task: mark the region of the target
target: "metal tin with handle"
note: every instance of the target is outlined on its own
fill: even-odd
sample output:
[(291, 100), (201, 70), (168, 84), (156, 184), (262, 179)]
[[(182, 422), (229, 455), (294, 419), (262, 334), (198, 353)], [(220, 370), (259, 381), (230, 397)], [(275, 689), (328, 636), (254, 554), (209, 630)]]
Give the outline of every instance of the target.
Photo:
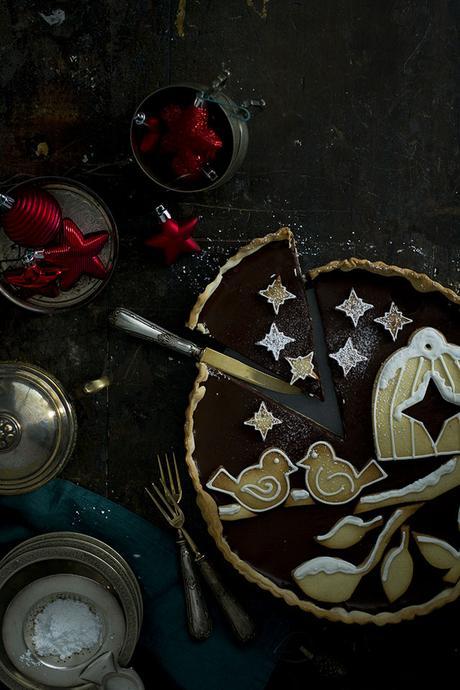
[[(238, 105), (224, 92), (230, 74), (229, 70), (225, 70), (208, 86), (195, 83), (179, 83), (160, 88), (149, 95), (139, 104), (132, 118), (130, 136), (132, 152), (137, 163), (144, 173), (157, 184), (169, 190), (188, 193), (213, 189), (223, 184), (233, 176), (243, 163), (247, 151), (249, 139), (248, 122), (251, 117), (253, 109), (263, 109), (266, 102), (262, 99), (249, 99)], [(168, 178), (160, 164), (164, 156), (146, 155), (141, 152), (140, 143), (145, 132), (148, 116), (153, 115), (157, 116), (165, 106), (173, 104), (184, 106), (195, 104), (199, 106), (207, 104), (215, 126), (224, 142), (221, 159), (203, 167), (201, 177), (192, 184), (184, 182), (181, 178)]]

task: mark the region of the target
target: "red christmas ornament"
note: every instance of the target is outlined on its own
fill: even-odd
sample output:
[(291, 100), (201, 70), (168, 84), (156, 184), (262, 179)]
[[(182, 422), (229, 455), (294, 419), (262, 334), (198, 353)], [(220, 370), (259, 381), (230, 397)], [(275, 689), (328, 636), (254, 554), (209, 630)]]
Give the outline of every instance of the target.
[(160, 120), (155, 117), (148, 117), (143, 123), (148, 129), (148, 131), (142, 139), (140, 143), (140, 151), (143, 153), (147, 153), (153, 150), (156, 146), (159, 140), (160, 136)]
[(108, 240), (109, 234), (105, 231), (91, 233), (85, 236), (71, 219), (65, 218), (63, 222), (61, 241), (59, 245), (47, 248), (35, 253), (35, 258), (42, 259), (51, 264), (65, 270), (61, 278), (61, 290), (69, 290), (78, 280), (83, 273), (104, 281), (107, 277), (109, 272), (105, 267), (98, 255)]
[(1, 220), (6, 235), (14, 242), (19, 245), (29, 247), (39, 247), (49, 244), (54, 238), (60, 229), (62, 220), (62, 214), (60, 206), (54, 197), (44, 189), (39, 187), (19, 187), (14, 193), (14, 198), (0, 193), (0, 209), (3, 213)]
[(201, 248), (191, 237), (193, 230), (198, 222), (198, 218), (191, 219), (182, 223), (179, 223), (172, 219), (170, 213), (162, 206), (158, 206), (156, 211), (162, 224), (160, 232), (147, 240), (145, 244), (152, 248), (161, 250), (164, 255), (165, 262), (170, 265), (176, 260), (179, 255), (183, 253), (200, 252)]
[(22, 269), (11, 269), (5, 272), (2, 279), (8, 284), (28, 292), (28, 296), (39, 294), (51, 297), (56, 297), (59, 293), (58, 281), (63, 273), (62, 269), (55, 267), (46, 267), (32, 262), (31, 264)]
[(216, 132), (208, 124), (208, 111), (206, 107), (193, 105), (183, 108), (177, 105), (169, 105), (161, 113), (161, 118), (169, 131), (160, 139), (160, 152), (173, 155), (171, 165), (177, 177), (186, 177), (194, 178), (200, 175), (205, 164), (215, 159), (218, 152), (223, 146), (223, 142)]

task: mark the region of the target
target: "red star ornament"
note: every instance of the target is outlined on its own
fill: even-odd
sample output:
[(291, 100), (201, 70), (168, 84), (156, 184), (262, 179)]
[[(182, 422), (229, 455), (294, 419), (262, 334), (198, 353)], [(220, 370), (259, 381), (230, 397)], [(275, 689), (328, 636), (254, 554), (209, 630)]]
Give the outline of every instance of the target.
[(20, 270), (12, 270), (5, 272), (3, 279), (5, 282), (17, 288), (27, 291), (29, 297), (35, 294), (44, 295), (50, 297), (56, 297), (59, 293), (59, 288), (57, 282), (63, 273), (62, 269), (54, 267), (45, 267), (35, 263), (33, 263)]
[(162, 250), (165, 262), (169, 265), (176, 261), (180, 254), (185, 253), (200, 252), (201, 248), (191, 236), (197, 224), (199, 219), (195, 218), (179, 223), (171, 218), (168, 212), (166, 212), (165, 219), (162, 223), (160, 233), (146, 240), (145, 244), (152, 248)]
[(76, 283), (83, 274), (102, 280), (106, 279), (109, 272), (105, 267), (98, 255), (108, 240), (109, 235), (106, 231), (92, 233), (84, 235), (75, 223), (70, 218), (64, 218), (61, 236), (61, 244), (43, 249), (37, 257), (64, 270), (60, 285), (62, 290), (68, 290)]

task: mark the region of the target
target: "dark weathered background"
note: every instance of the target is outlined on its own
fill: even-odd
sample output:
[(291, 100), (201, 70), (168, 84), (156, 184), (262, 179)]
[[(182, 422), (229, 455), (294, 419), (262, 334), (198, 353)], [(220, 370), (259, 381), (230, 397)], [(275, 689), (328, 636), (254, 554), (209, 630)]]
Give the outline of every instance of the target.
[[(88, 308), (53, 317), (31, 315), (2, 302), (0, 358), (29, 360), (55, 373), (69, 389), (106, 371), (113, 377), (113, 387), (79, 407), (80, 431), (76, 452), (64, 475), (149, 517), (153, 516), (141, 489), (153, 474), (153, 453), (181, 446), (184, 412), (195, 369), (191, 363), (108, 330), (107, 313), (120, 303), (179, 331), (197, 294), (228, 255), (252, 238), (286, 224), (296, 232), (304, 268), (338, 257), (355, 256), (383, 260), (420, 270), (458, 288), (460, 254), (458, 181), (458, 73), (460, 4), (455, 0), (323, 0), (319, 3), (306, 0), (58, 0), (0, 0), (0, 176), (4, 181), (16, 174), (65, 175), (83, 181), (101, 194), (116, 216), (121, 238), (120, 262), (109, 288)], [(269, 107), (250, 123), (250, 150), (241, 171), (222, 189), (190, 198), (169, 197), (143, 178), (129, 158), (128, 122), (138, 102), (158, 86), (179, 81), (210, 82), (224, 65), (233, 72), (227, 91), (236, 100), (263, 95)], [(346, 627), (321, 623), (308, 616), (292, 614), (310, 658), (300, 665), (281, 664), (272, 687), (301, 688), (312, 684), (348, 688), (408, 684), (451, 677), (459, 668), (458, 634), (450, 632), (460, 609), (455, 605), (426, 619), (387, 629)], [(199, 213), (203, 216), (196, 236), (205, 251), (165, 269), (143, 248), (141, 237), (154, 226), (152, 208), (162, 201), (178, 216)], [(66, 13), (62, 24), (50, 25), (45, 18), (58, 8)], [(252, 587), (240, 585), (247, 602), (255, 595)], [(266, 594), (266, 607), (278, 605)]]

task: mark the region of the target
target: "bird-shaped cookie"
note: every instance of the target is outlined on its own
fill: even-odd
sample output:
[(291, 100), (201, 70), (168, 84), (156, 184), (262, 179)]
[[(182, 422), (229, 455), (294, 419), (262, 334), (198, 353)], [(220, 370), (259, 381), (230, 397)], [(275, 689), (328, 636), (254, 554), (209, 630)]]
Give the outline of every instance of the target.
[(366, 487), (388, 476), (375, 460), (371, 460), (359, 473), (352, 464), (347, 461), (337, 457), (333, 448), (328, 442), (318, 442), (311, 445), (305, 457), (296, 464), (300, 467), (305, 468), (306, 472), (305, 480), (308, 491), (314, 499), (327, 504), (342, 504), (351, 501)]
[(235, 478), (223, 467), (218, 468), (211, 476), (206, 485), (207, 487), (230, 495), (243, 507), (254, 512), (263, 512), (275, 508), (284, 502), (289, 495), (290, 487), (289, 475), (297, 469), (282, 450), (272, 448), (265, 451), (260, 458), (259, 462), (246, 468)]

